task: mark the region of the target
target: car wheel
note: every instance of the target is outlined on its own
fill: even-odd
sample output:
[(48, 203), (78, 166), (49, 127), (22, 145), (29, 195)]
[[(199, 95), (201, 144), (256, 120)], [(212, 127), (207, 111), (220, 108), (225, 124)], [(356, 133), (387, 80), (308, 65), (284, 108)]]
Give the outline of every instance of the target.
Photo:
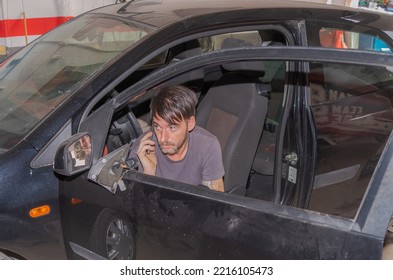
[(123, 260), (128, 259), (134, 259), (135, 255), (135, 247), (133, 229), (132, 225), (128, 218), (124, 215), (115, 211), (106, 209), (100, 213), (93, 227), (91, 238), (91, 250), (106, 258), (111, 259)]

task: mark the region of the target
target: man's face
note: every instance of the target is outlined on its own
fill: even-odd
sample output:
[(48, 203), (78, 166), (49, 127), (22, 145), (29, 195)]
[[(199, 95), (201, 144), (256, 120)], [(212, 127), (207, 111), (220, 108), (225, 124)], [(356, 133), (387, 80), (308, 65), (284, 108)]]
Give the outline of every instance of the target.
[(195, 126), (195, 117), (191, 117), (190, 119), (186, 120), (182, 120), (176, 123), (169, 123), (157, 115), (153, 117), (153, 126), (154, 132), (157, 138), (159, 146), (162, 152), (169, 157), (174, 157), (178, 156), (183, 157), (187, 149), (188, 145), (188, 132), (192, 130)]

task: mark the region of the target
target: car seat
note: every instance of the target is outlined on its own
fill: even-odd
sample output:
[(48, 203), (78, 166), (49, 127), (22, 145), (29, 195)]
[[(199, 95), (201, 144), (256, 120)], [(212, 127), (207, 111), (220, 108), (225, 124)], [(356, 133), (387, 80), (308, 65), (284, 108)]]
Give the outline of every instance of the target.
[(214, 134), (220, 142), (223, 155), (223, 160), (225, 171), (224, 181), (225, 187), (225, 191), (244, 194), (251, 167), (258, 143), (262, 133), (268, 106), (268, 101), (267, 94), (270, 90), (270, 85), (262, 83), (258, 78), (264, 76), (264, 66), (262, 62), (258, 61), (245, 61), (243, 62), (234, 62), (222, 66), (225, 72), (223, 76), (209, 89), (197, 108), (197, 124)]

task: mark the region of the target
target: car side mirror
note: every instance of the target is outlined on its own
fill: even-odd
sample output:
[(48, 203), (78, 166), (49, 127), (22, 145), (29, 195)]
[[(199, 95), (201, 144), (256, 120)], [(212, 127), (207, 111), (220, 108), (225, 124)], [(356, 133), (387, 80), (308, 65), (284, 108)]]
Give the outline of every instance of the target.
[(92, 163), (92, 144), (90, 135), (87, 133), (78, 133), (73, 136), (61, 144), (57, 150), (55, 157), (54, 164), (54, 171), (59, 174), (67, 176), (71, 176), (82, 172), (87, 170), (91, 167)]

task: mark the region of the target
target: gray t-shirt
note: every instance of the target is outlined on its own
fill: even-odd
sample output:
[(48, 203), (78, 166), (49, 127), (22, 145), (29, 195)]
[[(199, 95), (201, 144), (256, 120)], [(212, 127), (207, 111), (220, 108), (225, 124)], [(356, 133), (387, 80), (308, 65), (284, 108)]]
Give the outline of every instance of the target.
[[(202, 128), (197, 126), (189, 134), (189, 141), (187, 153), (183, 159), (179, 161), (173, 161), (161, 152), (161, 150), (157, 144), (155, 151), (157, 159), (157, 163), (156, 176), (191, 184), (196, 185), (200, 184), (204, 181), (210, 181), (219, 179), (224, 176), (224, 171), (221, 148), (217, 138), (213, 134)], [(142, 134), (133, 144), (131, 148), (130, 157), (137, 158), (137, 151)], [(153, 132), (153, 141), (158, 142)], [(140, 170), (142, 171), (142, 167), (140, 166)]]

